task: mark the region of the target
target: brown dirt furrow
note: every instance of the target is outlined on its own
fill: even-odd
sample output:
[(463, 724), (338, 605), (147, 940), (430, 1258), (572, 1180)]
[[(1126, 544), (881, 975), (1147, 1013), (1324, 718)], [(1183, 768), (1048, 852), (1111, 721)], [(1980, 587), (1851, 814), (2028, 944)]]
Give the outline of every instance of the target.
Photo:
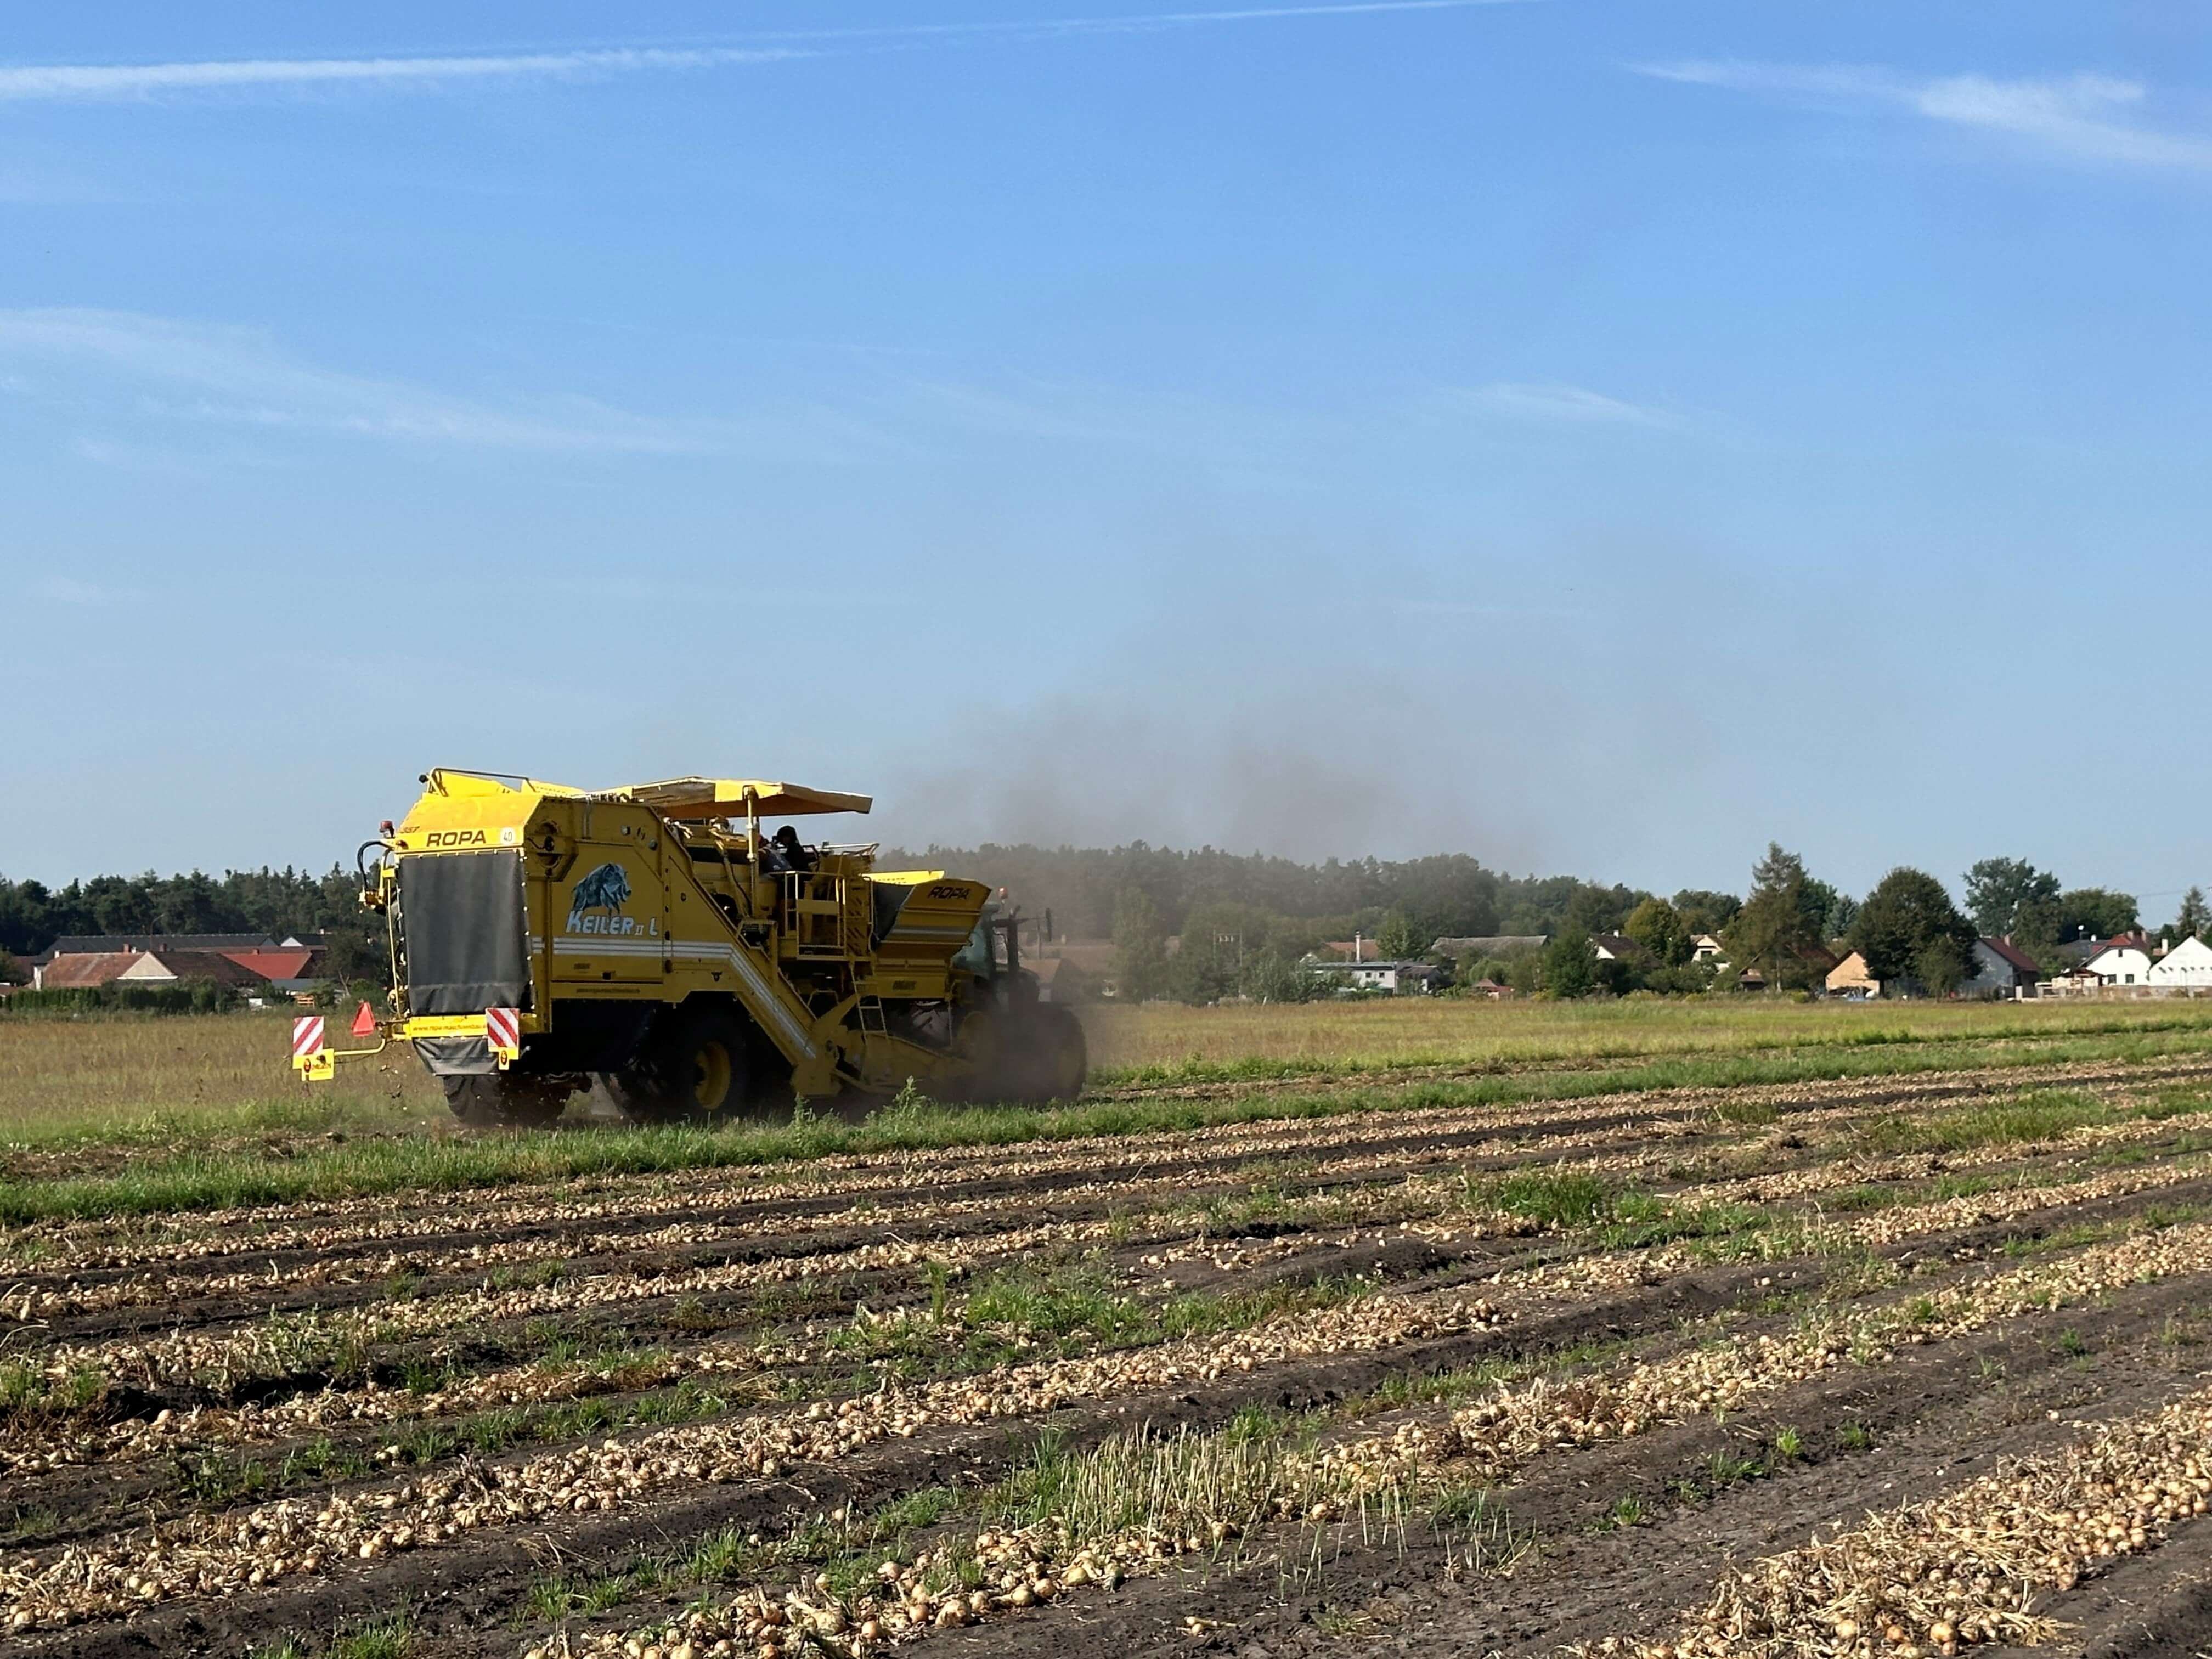
[[(1127, 1205), (1149, 1198), (1203, 1199), (1212, 1188), (1187, 1174), (1124, 1184), (1086, 1182), (1060, 1189), (1026, 1207), (1017, 1197), (993, 1196), (833, 1210), (823, 1205), (809, 1233), (794, 1236), (784, 1212), (741, 1220), (702, 1217), (618, 1238), (564, 1239), (558, 1235), (475, 1241), (443, 1256), (416, 1248), (371, 1260), (307, 1255), (284, 1270), (275, 1257), (249, 1271), (224, 1275), (114, 1277), (101, 1284), (47, 1288), (23, 1280), (0, 1297), (0, 1311), (38, 1319), (46, 1341), (133, 1334), (149, 1327), (125, 1313), (104, 1321), (100, 1314), (157, 1305), (160, 1325), (206, 1324), (308, 1307), (331, 1308), (325, 1290), (346, 1290), (365, 1300), (395, 1275), (428, 1280), (433, 1291), (462, 1274), (553, 1262), (580, 1276), (660, 1251), (656, 1269), (716, 1259), (716, 1247), (746, 1241), (760, 1254), (839, 1249), (888, 1229), (922, 1234), (957, 1231), (957, 1223), (982, 1215), (1009, 1229), (1046, 1217), (1062, 1221), (1127, 1212)], [(1859, 1161), (1835, 1158), (1796, 1169), (1785, 1167), (1677, 1194), (1720, 1201), (1809, 1194), (1907, 1172), (1984, 1167), (2018, 1157), (2011, 1148), (1990, 1147), (1961, 1156)], [(1322, 1194), (1348, 1177), (1363, 1177), (1364, 1184), (1395, 1183), (1400, 1190), (1382, 1200), (1386, 1207), (1451, 1207), (1456, 1197), (1449, 1183), (1419, 1173), (1443, 1163), (1474, 1169), (1449, 1146), (1375, 1162), (1364, 1156), (1319, 1162), (1276, 1185), (1286, 1200)], [(2055, 1153), (2153, 1141), (2174, 1133), (2166, 1124), (2148, 1121), (2076, 1128), (2051, 1145)], [(1582, 1146), (1577, 1165), (1614, 1177), (1659, 1176), (1670, 1160), (1663, 1151), (1604, 1152)]]
[[(0, 1458), (17, 1473), (0, 1482), (0, 1512), (33, 1487), (44, 1489), (48, 1508), (78, 1512), (54, 1465), (131, 1462), (213, 1447), (281, 1444), (300, 1435), (334, 1437), (340, 1449), (388, 1431), (383, 1425), (437, 1420), (526, 1401), (549, 1401), (599, 1392), (587, 1367), (563, 1374), (525, 1363), (420, 1395), (395, 1388), (296, 1392), (233, 1409), (173, 1410), (165, 1420), (143, 1417), (62, 1443), (34, 1439), (0, 1448)], [(1448, 1285), (1488, 1277), (1488, 1291), (1510, 1305), (1519, 1299), (1526, 1245), (1405, 1231), (1283, 1239), (1211, 1247), (1209, 1287), (1251, 1289), (1358, 1274)], [(2037, 1206), (2069, 1206), (2072, 1223), (2107, 1223), (2130, 1214), (2142, 1191), (2160, 1189), (2158, 1168), (2123, 1170), (2040, 1193), (2009, 1193), (2000, 1226), (1971, 1200), (1948, 1200), (1925, 1207), (1921, 1228), (1900, 1225), (1905, 1212), (1886, 1216), (1878, 1238), (1860, 1221), (1840, 1232), (1880, 1248), (1967, 1259), (1999, 1237), (2021, 1236), (2014, 1222)], [(793, 1372), (825, 1362), (832, 1351), (821, 1342), (741, 1339), (688, 1344), (639, 1365), (630, 1387), (659, 1387), (688, 1377), (720, 1390), (779, 1370)], [(1568, 1297), (1606, 1285), (1656, 1284), (1676, 1275), (1694, 1286), (1698, 1264), (1695, 1245), (1660, 1248), (1540, 1268), (1528, 1291)], [(86, 1481), (95, 1510), (109, 1513), (143, 1483), (124, 1471)], [(1804, 1262), (1794, 1273), (1745, 1268), (1735, 1276), (1733, 1295), (1750, 1294), (1750, 1273), (1757, 1272), (1767, 1296), (1782, 1295), (1804, 1278)], [(1190, 1251), (1146, 1255), (1140, 1273), (1146, 1277)], [(908, 1287), (876, 1303), (878, 1311), (910, 1304), (916, 1291)], [(2172, 1197), (2212, 1197), (2202, 1176)], [(1923, 1235), (1948, 1230), (1932, 1248)], [(1164, 1281), (1187, 1288), (1187, 1273)]]
[[(2212, 1362), (2212, 1169), (2187, 1114), (2212, 1058), (2155, 1057), (1484, 1106), (1450, 1100), (1451, 1078), (1349, 1079), (1354, 1111), (1141, 1135), (868, 1155), (57, 1228), (0, 1280), (0, 1304), (21, 1313), (0, 1374), (13, 1407), (0, 1451), (0, 1612), (29, 1652), (240, 1654), (298, 1631), (312, 1659), (344, 1622), (405, 1607), (412, 1653), (520, 1656), (545, 1574), (602, 1572), (736, 1525), (770, 1541), (744, 1569), (816, 1627), (696, 1625), (759, 1659), (855, 1656), (811, 1574), (836, 1563), (822, 1514), (848, 1503), (865, 1516), (929, 1487), (970, 1493), (1018, 1473), (1046, 1432), (1069, 1468), (1115, 1468), (1133, 1431), (1231, 1446), (1290, 1424), (1264, 1504), (1204, 1549), (1206, 1484), (1176, 1492), (1176, 1539), (1114, 1546), (1136, 1577), (1110, 1595), (1089, 1587), (1051, 1477), (987, 1556), (1080, 1589), (1028, 1613), (997, 1579), (958, 1635), (911, 1626), (950, 1604), (942, 1578), (855, 1603), (928, 1650), (1279, 1652), (1421, 1645), (1532, 1659), (1566, 1641), (1655, 1643), (1677, 1614), (1789, 1573), (1815, 1527), (1892, 1540), (1903, 1498), (1981, 1490), (2000, 1462), (2068, 1446), (2084, 1419), (2148, 1420)], [(2163, 1656), (2208, 1605), (2205, 1544), (2185, 1527), (2067, 1583), (2076, 1651)], [(611, 1653), (701, 1592), (680, 1577), (568, 1626), (579, 1653)], [(2050, 1088), (2148, 1112), (2009, 1144), (1972, 1138), (2086, 1114), (1950, 1112)], [(1971, 1144), (1946, 1153), (1879, 1153), (1878, 1115), (1929, 1111)], [(993, 1514), (971, 1502), (886, 1550), (955, 1544)], [(516, 1412), (583, 1392), (605, 1393), (617, 1417)], [(282, 1498), (244, 1477), (307, 1453)], [(1501, 1573), (1499, 1551), (1533, 1528), (1543, 1547)], [(77, 1367), (107, 1371), (112, 1397), (88, 1407)], [(1803, 1559), (1831, 1572), (1859, 1543)]]
[[(1658, 1614), (1697, 1600), (1734, 1559), (1796, 1545), (1814, 1524), (1846, 1525), (1911, 1489), (1965, 1479), (2008, 1456), (2064, 1446), (2080, 1421), (2154, 1408), (2202, 1383), (2175, 1364), (2161, 1337), (2169, 1318), (2196, 1305), (2201, 1286), (2173, 1281), (2125, 1290), (2073, 1323), (2101, 1358), (2093, 1374), (2048, 1341), (2023, 1345), (2017, 1327), (1984, 1332), (1952, 1347), (1906, 1349), (1882, 1364), (1811, 1378), (1724, 1422), (1698, 1415), (1645, 1435), (1545, 1459), (1496, 1494), (1512, 1528), (1536, 1538), (1538, 1550), (1508, 1574), (1447, 1570), (1465, 1560), (1468, 1544), (1423, 1522), (1378, 1548), (1362, 1547), (1356, 1528), (1337, 1524), (1321, 1536), (1298, 1528), (1242, 1540), (1242, 1563), (1176, 1568), (1107, 1597), (1091, 1595), (1043, 1613), (1012, 1618), (990, 1636), (993, 1650), (1023, 1656), (1080, 1641), (1109, 1652), (1243, 1652), (1255, 1641), (1270, 1654), (1368, 1650), (1486, 1653), (1547, 1659), (1565, 1643), (1609, 1635), (1646, 1609)], [(1715, 1459), (1761, 1460), (1768, 1470), (1712, 1490)], [(1872, 1437), (1870, 1449), (1847, 1449), (1808, 1424), (1856, 1425)], [(1634, 1498), (1649, 1517), (1625, 1528), (1607, 1524), (1617, 1504)], [(1784, 1460), (1771, 1448), (1792, 1427), (1804, 1436), (1802, 1453)], [(2004, 1366), (2008, 1389), (2002, 1397), (1990, 1389), (1989, 1365)], [(1214, 1628), (1194, 1637), (1182, 1622), (1196, 1609)]]
[[(1510, 1497), (1517, 1525), (1558, 1525), (1558, 1518), (1537, 1504), (1530, 1516), (1519, 1513), (1529, 1491), (1541, 1490), (1544, 1481), (1567, 1483), (1563, 1488), (1586, 1516), (1592, 1509), (1590, 1486), (1614, 1495), (1605, 1483), (1593, 1480), (1590, 1463), (1614, 1462), (1633, 1467), (1647, 1462), (1674, 1468), (1685, 1440), (1707, 1442), (1699, 1456), (1725, 1456), (1745, 1431), (1739, 1423), (1733, 1440), (1726, 1429), (1738, 1408), (1759, 1415), (1775, 1402), (1812, 1386), (1834, 1392), (1836, 1374), (1819, 1364), (1776, 1394), (1755, 1369), (1741, 1375), (1725, 1392), (1676, 1389), (1669, 1395), (1646, 1394), (1662, 1414), (1656, 1427), (1650, 1422), (1650, 1405), (1633, 1405), (1631, 1409), (1644, 1414), (1644, 1422), (1628, 1421), (1621, 1438), (1609, 1442), (1601, 1437), (1594, 1449), (1562, 1454), (1561, 1447), (1587, 1444), (1578, 1429), (1579, 1415), (1558, 1416), (1556, 1402), (1565, 1401), (1571, 1414), (1594, 1409), (1576, 1401), (1578, 1384), (1561, 1393), (1544, 1380), (1501, 1391), (1501, 1403), (1518, 1397), (1540, 1406), (1554, 1402), (1554, 1421), (1533, 1437), (1522, 1442), (1523, 1450), (1547, 1454), (1516, 1481)], [(2190, 1305), (2200, 1285), (2186, 1276), (2138, 1287), (2130, 1282), (2140, 1252), (2124, 1245), (2104, 1251), (2101, 1263), (2095, 1251), (2070, 1264), (2040, 1264), (1995, 1279), (1963, 1283), (1951, 1298), (1955, 1312), (1945, 1314), (1941, 1306), (1945, 1293), (1937, 1295), (1939, 1318), (1967, 1317), (1965, 1336), (1920, 1352), (1942, 1368), (1934, 1386), (1923, 1381), (1900, 1396), (1904, 1414), (1923, 1414), (1942, 1399), (1949, 1382), (1955, 1400), (1959, 1383), (1974, 1387), (1984, 1381), (1958, 1368), (1958, 1354), (1986, 1343), (1990, 1314), (2017, 1319), (2027, 1313), (2035, 1322), (2047, 1316), (2034, 1312), (2039, 1285), (2074, 1285), (2074, 1295), (2111, 1293), (2112, 1303), (2074, 1333), (2099, 1340), (2109, 1325), (2124, 1329), (2141, 1327), (2175, 1305)], [(1718, 1391), (1726, 1370), (1712, 1371), (1701, 1351), (1685, 1351), (1672, 1358), (1640, 1363), (1623, 1389), (1623, 1399), (1638, 1400), (1637, 1378), (1647, 1372), (1656, 1378), (1670, 1370), (1692, 1377), (1704, 1373)], [(1465, 1467), (1459, 1460), (1472, 1451), (1477, 1474), (1494, 1480), (1513, 1473), (1517, 1465), (1499, 1462), (1481, 1443), (1444, 1446), (1445, 1468)], [(1894, 1355), (1877, 1352), (1875, 1364), (1846, 1384), (1871, 1397), (1881, 1397), (1894, 1383)], [(1425, 1430), (1418, 1411), (1398, 1419), (1397, 1431), (1386, 1443), (1385, 1457), (1410, 1445), (1432, 1449), (1438, 1443)], [(1376, 1442), (1389, 1418), (1357, 1425), (1363, 1438), (1329, 1447), (1321, 1459), (1323, 1468), (1344, 1453)], [(1876, 1329), (1911, 1329), (1914, 1319), (1897, 1319), (1898, 1309), (1874, 1310), (1869, 1316), (1851, 1322)], [(1499, 1421), (1488, 1406), (1455, 1414), (1460, 1423)], [(1674, 1411), (1687, 1410), (1679, 1419), (1664, 1416), (1670, 1398)], [(2006, 1290), (1993, 1301), (1983, 1296), (1984, 1289)], [(1770, 1339), (1762, 1337), (1754, 1351), (1764, 1351)], [(1724, 1401), (1731, 1413), (1724, 1419), (1719, 1408)], [(2150, 1255), (2172, 1258), (2154, 1248)], [(1910, 1345), (1897, 1351), (1909, 1357)], [(2170, 1382), (2171, 1366), (2161, 1368)]]
[(2202, 1659), (2212, 1648), (2212, 1527), (2199, 1522), (2179, 1532), (2156, 1550), (2126, 1558), (2052, 1609), (2068, 1627), (2045, 1650), (2056, 1659)]

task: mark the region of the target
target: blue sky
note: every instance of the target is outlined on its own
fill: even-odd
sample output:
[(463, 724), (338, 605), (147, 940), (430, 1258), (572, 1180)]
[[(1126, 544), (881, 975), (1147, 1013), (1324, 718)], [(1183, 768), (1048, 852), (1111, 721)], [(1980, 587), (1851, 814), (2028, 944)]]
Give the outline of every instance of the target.
[(2211, 877), (2197, 679), (2208, 629), (2212, 26), (2184, 5), (1669, 6), (1513, 1), (1195, 10), (965, 5), (11, 8), (0, 62), (0, 552), (11, 707), (0, 743), (0, 870), (16, 877), (330, 859), (407, 801), (425, 764), (487, 765), (589, 784), (706, 770), (875, 790), (884, 836), (1203, 842), (1307, 856), (1467, 850), (1506, 868), (1733, 888), (1771, 837), (1856, 890), (1900, 860), (1946, 877), (1995, 852), (2156, 896)]

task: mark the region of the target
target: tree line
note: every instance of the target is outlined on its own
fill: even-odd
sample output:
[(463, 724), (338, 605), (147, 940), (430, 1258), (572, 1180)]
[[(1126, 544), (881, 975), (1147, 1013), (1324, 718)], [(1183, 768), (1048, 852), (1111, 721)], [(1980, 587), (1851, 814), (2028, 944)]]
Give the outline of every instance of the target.
[[(1915, 980), (1939, 992), (1971, 974), (1975, 935), (2006, 935), (2046, 969), (2059, 966), (2063, 945), (2139, 927), (2136, 899), (2100, 887), (2070, 888), (2023, 859), (1986, 858), (1965, 872), (1960, 905), (1933, 876), (1900, 867), (1859, 900), (1808, 872), (1800, 857), (1773, 845), (1753, 868), (1745, 894), (1686, 889), (1669, 896), (1569, 877), (1510, 876), (1465, 854), (1304, 864), (1273, 856), (1154, 848), (1140, 842), (1111, 849), (997, 845), (884, 852), (882, 867), (940, 867), (1004, 886), (1033, 919), (1050, 912), (1057, 935), (1115, 941), (1125, 994), (1205, 1001), (1239, 994), (1282, 1000), (1314, 991), (1301, 960), (1328, 942), (1364, 934), (1387, 958), (1420, 958), (1439, 937), (1548, 936), (1547, 949), (1453, 963), (1460, 981), (1491, 977), (1526, 991), (1697, 990), (1711, 975), (1690, 959), (1698, 935), (1718, 937), (1734, 971), (1757, 970), (1768, 983), (1794, 989), (1815, 979), (1814, 950), (1840, 945), (1865, 951), (1874, 978)], [(383, 941), (357, 903), (356, 877), (336, 864), (324, 875), (293, 869), (93, 877), (58, 888), (0, 877), (0, 956), (35, 956), (62, 935), (319, 932), (331, 936), (328, 970), (347, 978), (379, 974)], [(2212, 921), (2203, 892), (2192, 887), (2167, 932), (2171, 938), (2203, 933)], [(1642, 946), (1642, 962), (1597, 963), (1588, 940), (1596, 934), (1624, 934)]]
[(359, 907), (357, 876), (335, 864), (320, 876), (292, 868), (227, 872), (216, 878), (198, 871), (177, 875), (97, 876), (52, 890), (38, 881), (0, 878), (0, 958), (15, 959), (20, 979), (20, 958), (41, 954), (58, 938), (71, 936), (248, 933), (279, 937), (297, 932), (327, 934), (325, 970), (344, 978), (381, 975), (382, 931)]
[[(1962, 907), (1936, 878), (1908, 866), (1893, 870), (1861, 899), (1808, 872), (1801, 856), (1771, 844), (1743, 894), (1686, 889), (1669, 896), (1569, 878), (1512, 878), (1459, 854), (1398, 863), (1372, 860), (1310, 866), (1214, 852), (1179, 853), (1139, 845), (1118, 849), (933, 848), (924, 861), (981, 875), (1019, 896), (1032, 916), (1052, 910), (1055, 932), (1069, 937), (1112, 937), (1121, 995), (1204, 1002), (1236, 995), (1286, 1001), (1330, 989), (1303, 963), (1322, 945), (1364, 933), (1386, 959), (1422, 959), (1441, 937), (1546, 936), (1545, 945), (1450, 962), (1455, 983), (1493, 980), (1521, 992), (1569, 996), (1642, 990), (1680, 994), (1711, 989), (1717, 969), (1692, 958), (1699, 936), (1717, 938), (1732, 977), (1749, 972), (1780, 990), (1814, 989), (1835, 955), (1858, 950), (1875, 980), (1913, 983), (1940, 995), (1974, 976), (1977, 937), (2005, 936), (2048, 972), (2064, 965), (2064, 945), (2130, 931), (2141, 925), (2134, 896), (2099, 887), (2069, 888), (2023, 859), (1987, 858), (1964, 872)], [(2168, 936), (2203, 934), (2212, 920), (2202, 891), (2192, 888)], [(1629, 959), (1600, 961), (1591, 942), (1595, 935), (1623, 935), (1640, 947)]]
[[(1981, 860), (1965, 873), (1963, 908), (1937, 878), (1907, 866), (1890, 870), (1863, 899), (1855, 900), (1808, 873), (1801, 857), (1771, 843), (1742, 901), (1711, 894), (1641, 896), (1615, 930), (1641, 947), (1633, 960), (1599, 961), (1588, 933), (1572, 926), (1515, 960), (1462, 965), (1457, 977), (1493, 976), (1519, 989), (1574, 997), (1601, 990), (1686, 992), (1713, 988), (1720, 969), (1692, 960), (1698, 935), (1716, 937), (1730, 976), (1754, 973), (1765, 985), (1791, 991), (1816, 989), (1836, 957), (1856, 951), (1875, 981), (1914, 985), (1928, 994), (1946, 994), (1977, 975), (1975, 946), (1980, 937), (2003, 938), (2047, 973), (2066, 966), (2068, 945), (2134, 931), (2141, 925), (2135, 897), (2102, 888), (2063, 889), (2056, 877), (2020, 859)], [(2166, 937), (2203, 936), (2212, 919), (2202, 890), (2191, 887)]]

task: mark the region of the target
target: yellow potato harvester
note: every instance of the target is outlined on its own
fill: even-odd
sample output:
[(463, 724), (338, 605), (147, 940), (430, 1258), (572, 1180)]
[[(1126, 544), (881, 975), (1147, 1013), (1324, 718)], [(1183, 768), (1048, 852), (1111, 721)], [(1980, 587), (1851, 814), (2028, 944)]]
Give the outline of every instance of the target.
[[(386, 915), (392, 962), (393, 1015), (375, 1025), (377, 1042), (410, 1042), (463, 1121), (489, 1126), (550, 1122), (573, 1092), (598, 1084), (634, 1121), (668, 1121), (770, 1112), (796, 1099), (894, 1092), (908, 1079), (939, 1098), (1042, 1100), (1075, 1096), (1087, 1072), (1082, 1027), (1020, 964), (1018, 928), (982, 882), (933, 871), (877, 871), (874, 846), (804, 845), (794, 834), (763, 835), (763, 821), (869, 811), (871, 799), (772, 781), (691, 778), (587, 792), (517, 777), (439, 769), (403, 822), (363, 846), (364, 904)], [(326, 1076), (347, 1050), (294, 1057), (305, 1077)]]

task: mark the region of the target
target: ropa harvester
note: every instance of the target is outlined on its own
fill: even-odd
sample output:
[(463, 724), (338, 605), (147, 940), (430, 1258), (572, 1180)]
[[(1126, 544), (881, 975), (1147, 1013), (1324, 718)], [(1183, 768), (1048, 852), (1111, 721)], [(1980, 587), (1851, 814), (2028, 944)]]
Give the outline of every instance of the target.
[(1079, 1093), (1087, 1070), (1083, 1030), (1070, 1010), (1048, 1001), (1019, 958), (1019, 927), (981, 882), (932, 871), (878, 871), (872, 846), (805, 846), (788, 830), (766, 839), (762, 821), (868, 811), (871, 799), (775, 782), (689, 778), (589, 793), (531, 780), (442, 769), (423, 775), (424, 792), (403, 822), (363, 846), (364, 904), (386, 915), (392, 965), (392, 1017), (375, 1024), (376, 1048), (295, 1052), (295, 1063), (310, 1079), (330, 1076), (334, 1060), (405, 1041), (440, 1079), (453, 1113), (469, 1124), (523, 1126), (551, 1122), (573, 1093), (598, 1083), (632, 1121), (665, 1121), (770, 1112), (796, 1099), (894, 1092), (908, 1080), (937, 1098), (1048, 1100)]

